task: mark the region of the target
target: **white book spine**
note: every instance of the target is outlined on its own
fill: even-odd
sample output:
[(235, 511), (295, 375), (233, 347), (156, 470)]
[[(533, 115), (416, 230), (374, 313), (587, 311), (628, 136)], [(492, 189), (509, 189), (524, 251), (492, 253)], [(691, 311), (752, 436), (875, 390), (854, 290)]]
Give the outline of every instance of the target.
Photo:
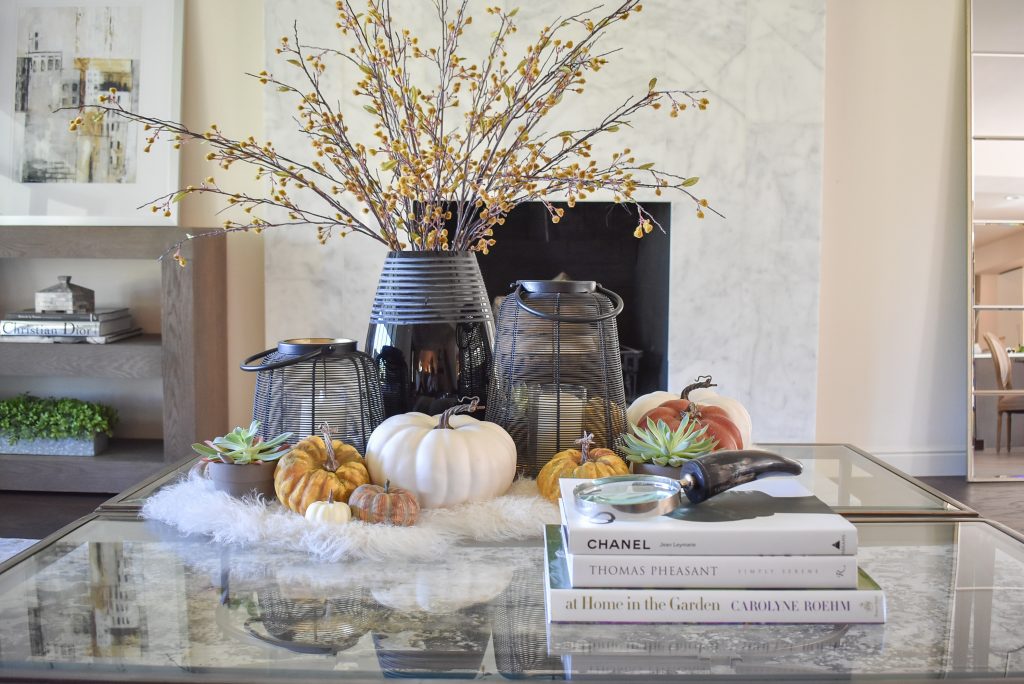
[(34, 321), (4, 320), (0, 321), (0, 335), (63, 336), (96, 336), (105, 335), (113, 331), (131, 327), (131, 318), (125, 318), (106, 321)]
[(684, 589), (577, 589), (549, 588), (547, 605), (548, 621), (555, 622), (671, 623), (882, 623), (886, 620), (882, 591), (837, 589)]
[(854, 589), (857, 584), (856, 558), (851, 556), (636, 556), (576, 555), (569, 553), (566, 558), (573, 588), (627, 588), (641, 586), (651, 588), (719, 588), (728, 587), (761, 588), (817, 588)]
[[(559, 502), (562, 520), (567, 532), (567, 552), (579, 555), (613, 555), (776, 556), (855, 555), (857, 547), (857, 529), (790, 478), (775, 478), (776, 482), (758, 481), (737, 488), (696, 509), (698, 514), (707, 506), (709, 510), (729, 499), (734, 501), (753, 496), (760, 502), (753, 509), (737, 510), (735, 518), (709, 522), (696, 519), (674, 519), (667, 515), (638, 520), (609, 520), (600, 516), (589, 519), (574, 508), (572, 489), (577, 480), (561, 479), (562, 496)], [(804, 495), (779, 497), (766, 493), (771, 491)], [(766, 491), (753, 491), (756, 486)]]
[(580, 555), (610, 555), (627, 556), (639, 554), (650, 555), (700, 555), (704, 556), (729, 555), (789, 555), (802, 556), (825, 555), (854, 555), (856, 550), (856, 536), (828, 530), (815, 531), (777, 530), (769, 534), (738, 531), (716, 535), (712, 529), (706, 534), (678, 535), (647, 530), (640, 525), (627, 532), (620, 527), (613, 529), (603, 528), (582, 530), (569, 525), (568, 552)]

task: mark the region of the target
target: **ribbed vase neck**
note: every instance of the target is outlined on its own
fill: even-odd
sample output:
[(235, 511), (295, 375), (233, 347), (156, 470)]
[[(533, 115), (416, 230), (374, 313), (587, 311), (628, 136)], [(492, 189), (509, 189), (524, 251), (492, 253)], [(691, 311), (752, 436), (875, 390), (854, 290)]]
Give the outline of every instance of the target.
[(383, 265), (371, 313), (371, 323), (399, 324), (492, 322), (492, 312), (475, 253), (474, 252), (393, 251), (389, 253)]

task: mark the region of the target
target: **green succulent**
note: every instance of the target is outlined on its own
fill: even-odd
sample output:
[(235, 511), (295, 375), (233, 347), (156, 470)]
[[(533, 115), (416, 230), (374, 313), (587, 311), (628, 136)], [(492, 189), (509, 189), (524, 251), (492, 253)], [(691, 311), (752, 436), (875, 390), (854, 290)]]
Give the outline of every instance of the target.
[(623, 434), (622, 444), (627, 460), (636, 463), (650, 463), (660, 466), (678, 467), (687, 461), (711, 452), (717, 444), (717, 440), (707, 435), (708, 425), (701, 426), (687, 415), (683, 415), (678, 427), (674, 430), (663, 421), (648, 419), (646, 428), (636, 427), (633, 434)]
[(192, 449), (206, 460), (239, 465), (275, 461), (288, 452), (292, 447), (286, 443), (294, 433), (283, 433), (265, 442), (259, 435), (260, 425), (259, 420), (253, 420), (248, 429), (237, 427), (229, 433), (201, 443), (192, 444)]

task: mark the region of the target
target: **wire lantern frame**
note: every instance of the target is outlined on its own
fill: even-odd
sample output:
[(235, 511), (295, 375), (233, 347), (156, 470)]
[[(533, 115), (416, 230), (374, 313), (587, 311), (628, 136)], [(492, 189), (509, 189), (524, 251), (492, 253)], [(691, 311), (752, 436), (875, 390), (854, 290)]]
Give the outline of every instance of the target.
[(283, 432), (292, 432), (298, 440), (319, 433), (318, 426), (326, 421), (335, 436), (363, 453), (371, 432), (384, 420), (384, 406), (373, 360), (366, 354), (357, 351), (355, 342), (347, 339), (310, 338), (281, 341), (277, 347), (249, 357), (241, 366), (242, 370), (257, 373), (253, 410), (253, 418), (261, 422), (261, 434), (265, 440)]
[(625, 395), (616, 318), (623, 308), (621, 297), (592, 281), (551, 281), (518, 281), (498, 310), (493, 369), (489, 390), (486, 419), (502, 426), (514, 439), (518, 453), (518, 466), (525, 474), (533, 476), (558, 452), (573, 447), (584, 431), (594, 434), (597, 445), (615, 449), (619, 435), (626, 428)]

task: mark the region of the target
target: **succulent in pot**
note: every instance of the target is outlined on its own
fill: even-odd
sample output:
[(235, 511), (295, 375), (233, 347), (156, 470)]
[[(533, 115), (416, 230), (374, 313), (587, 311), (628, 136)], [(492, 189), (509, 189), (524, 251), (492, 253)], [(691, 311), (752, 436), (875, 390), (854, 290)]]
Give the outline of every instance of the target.
[(714, 451), (718, 441), (708, 434), (709, 427), (690, 419), (689, 415), (684, 415), (675, 429), (663, 421), (648, 420), (645, 427), (636, 426), (631, 434), (622, 434), (622, 450), (634, 473), (674, 476), (680, 467), (687, 461)]
[(269, 440), (265, 440), (259, 435), (260, 421), (254, 420), (248, 428), (237, 427), (226, 435), (192, 445), (193, 450), (202, 457), (201, 471), (211, 478), (216, 489), (234, 496), (258, 494), (270, 499), (274, 496), (274, 473), (277, 461), (292, 448), (287, 444), (293, 433), (283, 433)]

